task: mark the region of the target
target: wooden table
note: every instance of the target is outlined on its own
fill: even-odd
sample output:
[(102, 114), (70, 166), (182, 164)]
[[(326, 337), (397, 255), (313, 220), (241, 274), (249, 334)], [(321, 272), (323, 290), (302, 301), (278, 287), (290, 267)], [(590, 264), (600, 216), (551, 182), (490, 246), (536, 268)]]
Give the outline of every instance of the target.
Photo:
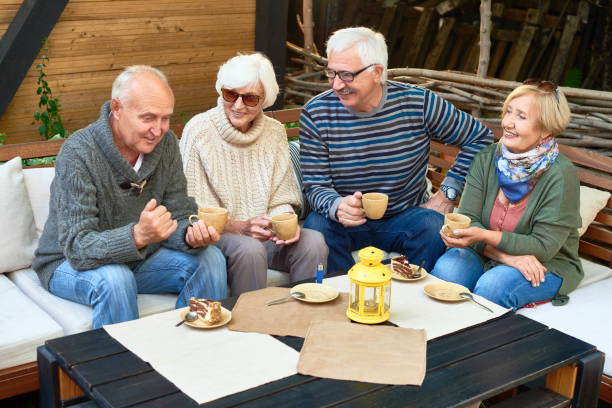
[[(395, 386), (326, 379), (300, 375), (292, 376), (201, 405), (207, 407), (253, 406), (258, 407), (302, 406), (307, 407), (332, 406), (368, 407), (377, 406), (464, 407), (545, 376), (547, 387), (571, 399), (573, 407), (596, 407), (603, 366), (603, 354), (594, 346), (520, 315), (509, 313), (499, 318), (477, 326), (430, 341), (427, 345), (427, 373), (422, 386)], [(41, 407), (59, 407), (65, 397), (59, 389), (70, 377), (84, 392), (86, 396), (66, 401), (64, 405), (75, 403), (82, 407), (193, 407), (198, 405), (147, 364), (111, 337), (102, 328), (49, 341), (37, 350), (41, 401)], [(294, 337), (276, 337), (299, 351), (304, 339)], [(226, 299), (222, 304), (227, 308), (233, 308), (236, 299)], [(215, 367), (203, 367), (205, 371)]]

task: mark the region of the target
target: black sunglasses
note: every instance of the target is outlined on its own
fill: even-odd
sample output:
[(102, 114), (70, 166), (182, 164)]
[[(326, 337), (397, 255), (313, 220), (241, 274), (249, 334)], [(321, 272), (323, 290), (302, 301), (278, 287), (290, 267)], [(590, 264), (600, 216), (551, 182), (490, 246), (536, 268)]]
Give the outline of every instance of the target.
[(359, 70), (354, 72), (346, 71), (336, 71), (330, 68), (325, 68), (324, 71), (327, 78), (331, 80), (338, 76), (342, 81), (347, 82), (351, 82), (355, 79), (353, 78), (358, 75), (367, 69), (373, 66), (379, 64), (371, 64)]
[(548, 92), (552, 93), (554, 91), (557, 102), (559, 102), (558, 90), (557, 85), (550, 81), (541, 81), (537, 79), (533, 78), (529, 78), (523, 82), (523, 85), (529, 85), (536, 86), (540, 90), (544, 92)]
[(222, 88), (222, 96), (224, 100), (228, 102), (233, 103), (240, 97), (245, 105), (251, 107), (256, 107), (262, 97), (258, 95), (250, 94), (240, 94), (234, 91)]

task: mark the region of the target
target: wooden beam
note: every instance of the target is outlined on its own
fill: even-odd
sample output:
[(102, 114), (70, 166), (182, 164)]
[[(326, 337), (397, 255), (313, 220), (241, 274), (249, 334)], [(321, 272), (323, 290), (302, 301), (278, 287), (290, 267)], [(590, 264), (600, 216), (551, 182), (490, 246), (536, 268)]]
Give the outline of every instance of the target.
[(537, 9), (529, 9), (518, 41), (513, 45), (508, 58), (508, 62), (501, 74), (502, 79), (511, 80), (516, 80), (525, 59), (526, 54), (530, 47), (537, 30), (536, 24), (538, 23), (542, 15), (542, 11)]
[(573, 15), (568, 15), (563, 30), (559, 44), (559, 46), (553, 61), (549, 77), (554, 82), (559, 83), (563, 80), (562, 75), (564, 72), (572, 44), (580, 23), (580, 17)]
[(435, 38), (433, 46), (431, 50), (428, 54), (425, 63), (424, 67), (430, 69), (437, 69), (440, 58), (441, 55), (446, 46), (449, 37), (455, 24), (456, 20), (455, 18), (449, 18), (442, 18), (442, 25), (437, 34)]
[(405, 34), (401, 49), (405, 54), (403, 66), (408, 66), (406, 67), (414, 66), (419, 56), (421, 49), (434, 15), (434, 9), (430, 8), (424, 8), (418, 22), (416, 30), (412, 38)]
[(43, 39), (48, 36), (59, 18), (69, 0), (29, 0), (22, 3), (10, 25), (0, 40), (0, 91), (0, 118), (1, 118), (39, 52), (41, 48)]
[(267, 109), (282, 109), (284, 88), (284, 82), (286, 58), (287, 21), (289, 0), (256, 0), (255, 44), (254, 49), (266, 55), (271, 61), (274, 67), (275, 72), (280, 91), (275, 103)]

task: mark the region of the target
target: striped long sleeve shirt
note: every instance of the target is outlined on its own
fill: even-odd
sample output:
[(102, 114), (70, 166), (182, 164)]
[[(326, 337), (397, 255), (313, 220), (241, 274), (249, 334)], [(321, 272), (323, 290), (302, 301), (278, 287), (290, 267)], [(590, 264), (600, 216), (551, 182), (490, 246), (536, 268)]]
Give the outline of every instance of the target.
[(302, 110), (299, 129), (300, 155), (304, 190), (311, 207), (319, 213), (333, 220), (342, 197), (352, 194), (356, 191), (385, 193), (390, 197), (385, 218), (391, 217), (425, 201), (427, 188), (426, 177), (430, 140), (459, 146), (461, 150), (443, 183), (462, 191), (471, 161), (478, 152), (493, 141), (492, 132), (473, 117), (457, 109), (453, 105), (426, 89), (387, 80), (383, 87), (383, 95), (378, 107), (368, 112), (358, 112), (344, 106), (332, 90), (326, 91), (310, 100)]

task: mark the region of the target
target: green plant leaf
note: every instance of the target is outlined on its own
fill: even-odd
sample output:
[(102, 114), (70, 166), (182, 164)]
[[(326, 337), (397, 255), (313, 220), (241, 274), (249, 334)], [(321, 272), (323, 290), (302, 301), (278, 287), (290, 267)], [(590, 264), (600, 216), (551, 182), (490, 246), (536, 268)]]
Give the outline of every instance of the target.
[(37, 93), (39, 96), (42, 92), (42, 87), (38, 87), (37, 92)]
[(40, 112), (38, 111), (36, 111), (34, 115), (34, 117), (36, 121), (40, 120)]
[(42, 112), (41, 116), (42, 116), (43, 119), (47, 119), (48, 121), (49, 117), (49, 116), (47, 112)]
[(39, 126), (38, 130), (40, 135), (45, 135), (46, 131), (46, 126), (44, 125), (40, 125), (42, 126)]

